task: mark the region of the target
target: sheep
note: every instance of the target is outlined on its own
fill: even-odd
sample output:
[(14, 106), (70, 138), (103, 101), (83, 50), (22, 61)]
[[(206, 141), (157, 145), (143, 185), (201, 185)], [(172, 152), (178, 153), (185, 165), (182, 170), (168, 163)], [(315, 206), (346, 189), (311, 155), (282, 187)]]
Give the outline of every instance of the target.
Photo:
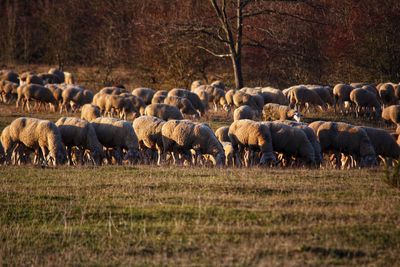
[(337, 108), (338, 105), (340, 109), (343, 114), (343, 106), (345, 101), (350, 101), (350, 94), (353, 89), (354, 89), (351, 85), (345, 84), (338, 84), (333, 87), (334, 100), (334, 110), (336, 114)]
[(1, 80), (0, 83), (0, 92), (1, 100), (5, 103), (7, 103), (13, 99), (16, 99), (17, 97), (17, 92), (18, 84), (7, 80)]
[(45, 87), (49, 89), (52, 92), (53, 96), (57, 102), (57, 106), (60, 106), (62, 103), (62, 95), (63, 89), (57, 85), (55, 84), (46, 84)]
[[(235, 152), (235, 157), (237, 157), (239, 152), (241, 155), (244, 149), (244, 148), (248, 148), (252, 152), (260, 151), (262, 155), (259, 164), (264, 165), (270, 162), (275, 162), (276, 159), (273, 153), (271, 134), (269, 129), (267, 125), (261, 123), (250, 120), (239, 120), (234, 122), (230, 125), (228, 134), (233, 147)], [(249, 166), (250, 154), (245, 159), (245, 165)]]
[[(225, 91), (222, 89), (221, 88), (210, 85), (202, 85), (196, 88), (195, 87), (195, 92), (205, 91), (207, 94), (208, 98), (208, 102), (209, 102), (213, 103), (214, 107), (214, 111), (218, 109), (218, 104), (220, 104), (220, 102), (221, 98), (225, 98)], [(198, 93), (198, 94), (200, 98), (200, 93)]]
[(165, 104), (151, 104), (146, 107), (144, 114), (148, 116), (154, 116), (162, 119), (166, 121), (171, 119), (176, 120), (182, 120), (183, 116), (179, 109), (177, 107)]
[(138, 159), (139, 154), (138, 151), (139, 148), (138, 141), (136, 134), (132, 126), (129, 122), (112, 118), (100, 117), (95, 119), (91, 123), (95, 130), (97, 137), (100, 142), (104, 147), (109, 149), (113, 149), (114, 155), (118, 164), (122, 164), (122, 153), (125, 149), (127, 152), (124, 158), (126, 160), (132, 161)]
[(44, 81), (38, 76), (34, 74), (31, 74), (26, 77), (26, 84), (35, 84), (44, 86)]
[(92, 104), (98, 106), (100, 110), (100, 111), (103, 115), (105, 111), (106, 99), (106, 98), (108, 94), (98, 92), (100, 93), (95, 94), (92, 101)]
[[(225, 153), (222, 146), (209, 126), (205, 124), (200, 124), (185, 120), (180, 121), (178, 120), (172, 120), (165, 123), (161, 128), (164, 153), (168, 152), (172, 152), (174, 153), (179, 152), (186, 156), (191, 156), (190, 149), (195, 150), (196, 154), (211, 155), (212, 157), (213, 164), (217, 166), (222, 166), (225, 162)], [(176, 163), (176, 159), (174, 155), (174, 164)]]
[(190, 101), (195, 109), (199, 112), (201, 116), (205, 114), (205, 107), (198, 95), (185, 89), (184, 89), (175, 88), (170, 91), (169, 90), (168, 96), (173, 96), (184, 97), (190, 100)]
[(356, 89), (357, 88), (361, 88), (370, 84), (363, 82), (353, 82), (355, 83), (350, 83), (350, 86)]
[(70, 85), (76, 84), (75, 83), (75, 78), (73, 74), (69, 72), (64, 72), (64, 76), (65, 78), (64, 83)]
[(61, 83), (59, 76), (53, 74), (45, 73), (41, 73), (37, 75), (42, 80), (44, 84), (57, 84)]
[[(42, 120), (34, 118), (21, 117), (14, 120), (9, 126), (9, 139), (6, 143), (2, 138), (2, 143), (6, 151), (6, 157), (10, 156), (17, 143), (23, 144), (27, 148), (37, 151), (41, 151), (46, 164), (50, 161), (52, 161), (54, 165), (64, 164), (66, 160), (66, 152), (62, 142), (61, 135), (57, 127), (54, 123), (47, 120)], [(6, 149), (5, 143), (9, 144)]]
[(102, 160), (104, 157), (103, 147), (100, 143), (98, 139), (95, 131), (92, 125), (88, 122), (84, 120), (78, 118), (70, 117), (62, 117), (55, 123), (61, 133), (62, 141), (67, 148), (67, 152), (68, 158), (70, 165), (72, 165), (72, 158), (71, 153), (72, 147), (78, 147), (81, 155), (79, 157), (81, 161), (80, 164), (83, 165), (83, 154), (85, 150), (90, 150), (91, 159), (95, 165), (101, 165)]
[(297, 111), (293, 109), (292, 110), (289, 106), (276, 104), (274, 103), (268, 103), (264, 105), (262, 114), (264, 120), (286, 120), (295, 119), (296, 121), (300, 121), (301, 119), (301, 114)]
[(160, 103), (164, 103), (164, 99), (167, 97), (168, 93), (168, 91), (164, 90), (158, 90), (160, 91), (156, 91), (156, 92), (153, 96), (151, 103), (152, 104)]
[(233, 115), (233, 120), (235, 121), (243, 119), (246, 119), (255, 120), (257, 116), (257, 112), (250, 107), (251, 106), (244, 105), (235, 109)]
[(399, 132), (400, 128), (400, 105), (392, 105), (383, 109), (382, 114), (382, 116), (381, 114), (383, 120), (388, 123), (389, 122), (395, 123), (397, 127), (396, 132)]
[[(201, 86), (199, 86), (190, 91), (196, 94), (197, 94), (205, 109), (208, 109), (209, 107), (209, 94), (206, 92), (205, 87)], [(221, 102), (221, 99), (220, 100)]]
[(340, 122), (324, 122), (318, 121), (310, 124), (309, 126), (315, 131), (321, 146), (322, 152), (333, 152), (336, 159), (337, 168), (340, 161), (340, 154), (342, 153), (352, 157), (356, 163), (359, 163), (360, 167), (367, 167), (376, 165), (376, 156), (375, 151), (367, 134), (363, 128)]
[[(357, 88), (353, 90), (352, 90), (350, 94), (350, 100), (355, 106), (355, 112), (357, 117), (359, 117), (359, 113), (360, 113), (362, 108), (366, 108), (369, 110), (373, 108), (375, 109), (375, 117), (377, 120), (380, 116), (381, 112), (381, 106), (377, 98), (374, 94), (367, 90), (361, 88)], [(370, 112), (370, 116), (372, 116), (372, 112)]]
[(313, 129), (306, 124), (305, 123), (297, 122), (287, 120), (285, 121), (281, 121), (279, 122), (284, 123), (292, 127), (298, 128), (304, 131), (314, 150), (315, 158), (315, 162), (318, 167), (322, 162), (323, 160), (323, 157), (320, 144), (316, 135)]
[(378, 92), (383, 104), (383, 107), (389, 106), (395, 104), (396, 102), (395, 90), (394, 89), (393, 84), (389, 83), (384, 83), (377, 88), (378, 90)]
[(143, 116), (136, 118), (133, 122), (133, 127), (137, 136), (139, 144), (157, 152), (158, 153), (157, 164), (160, 165), (161, 163), (161, 155), (163, 151), (162, 133), (161, 132), (162, 127), (165, 123), (165, 121), (156, 117), (150, 116)]
[(286, 105), (289, 104), (287, 99), (281, 90), (275, 88), (269, 87), (263, 87), (265, 88), (261, 88), (261, 95), (262, 95), (264, 99), (264, 103), (274, 103), (282, 105)]
[(221, 143), (224, 142), (230, 142), (230, 139), (228, 134), (229, 130), (229, 126), (225, 126), (218, 128), (215, 132), (215, 134), (217, 138)]
[[(272, 142), (272, 146), (274, 151), (283, 154), (286, 161), (293, 156), (297, 157), (308, 166), (316, 166), (315, 157), (315, 153), (314, 149), (306, 135), (303, 130), (295, 127), (290, 126), (280, 122), (264, 122), (264, 124), (268, 126), (271, 134)], [(283, 164), (285, 165), (285, 161)]]
[(164, 105), (165, 104), (177, 107), (181, 112), (182, 114), (193, 115), (197, 118), (199, 117), (199, 114), (193, 106), (191, 102), (187, 98), (174, 96), (167, 96), (164, 101)]
[(378, 99), (379, 101), (379, 95), (378, 91), (375, 86), (371, 85), (365, 85), (361, 87), (364, 90), (366, 90), (375, 95)]
[(223, 108), (227, 111), (231, 111), (230, 110), (234, 105), (233, 96), (235, 95), (236, 91), (237, 90), (232, 89), (228, 91), (227, 91), (225, 95), (225, 99), (220, 99), (220, 103)]
[(223, 81), (219, 80), (217, 80), (213, 82), (212, 81), (211, 86), (219, 88), (225, 91), (226, 87)]
[(313, 86), (307, 86), (307, 88), (317, 93), (323, 102), (327, 104), (332, 107), (334, 105), (334, 101), (329, 88), (331, 87), (323, 86), (319, 86), (315, 85)]
[(251, 107), (255, 110), (257, 111), (261, 111), (263, 106), (259, 106), (260, 102), (259, 104), (255, 96), (245, 93), (241, 91), (236, 91), (234, 95), (233, 96), (233, 102), (236, 107), (242, 106), (243, 105), (247, 105)]
[(264, 105), (264, 98), (261, 91), (260, 92), (260, 88), (252, 88), (246, 87), (239, 90), (241, 92), (243, 92), (251, 96), (255, 103), (258, 111), (262, 111), (261, 110)]
[(81, 115), (81, 119), (86, 120), (90, 122), (95, 119), (101, 116), (100, 110), (98, 106), (91, 104), (86, 104), (82, 106)]
[(58, 77), (59, 81), (58, 83), (64, 83), (65, 81), (65, 77), (64, 72), (56, 68), (52, 68), (47, 72), (50, 74), (52, 74)]
[(142, 98), (146, 105), (152, 104), (151, 103), (152, 99), (155, 93), (155, 90), (150, 88), (137, 88), (132, 91), (132, 94), (138, 97)]
[(47, 88), (43, 86), (35, 84), (28, 84), (25, 86), (23, 86), (19, 92), (17, 102), (23, 101), (23, 105), (22, 108), (26, 107), (28, 112), (30, 112), (30, 102), (31, 100), (35, 100), (39, 102), (38, 109), (39, 109), (41, 103), (47, 103), (51, 104), (55, 112), (58, 105), (57, 101), (54, 97), (52, 92)]
[[(119, 117), (122, 119), (126, 119), (128, 114), (128, 113), (132, 113), (135, 112), (135, 108), (130, 100), (120, 95), (107, 95), (105, 98), (105, 115), (107, 114), (111, 116), (113, 115), (114, 111), (118, 113), (119, 113)], [(135, 117), (135, 113), (133, 116)]]
[(0, 80), (4, 80), (12, 82), (16, 84), (19, 84), (20, 82), (19, 78), (18, 73), (15, 72), (11, 70), (2, 70), (4, 71), (0, 71)]
[[(325, 110), (326, 108), (326, 104), (324, 103), (316, 92), (312, 90), (310, 90), (303, 86), (299, 86), (299, 87), (294, 88), (289, 92), (290, 106), (291, 107), (295, 107), (297, 111), (301, 111), (303, 106), (307, 105), (305, 104), (318, 106), (321, 110)], [(309, 111), (309, 109), (307, 106), (307, 111)]]
[(94, 96), (92, 91), (75, 86), (68, 86), (62, 93), (62, 97), (63, 99), (60, 111), (61, 114), (63, 110), (64, 107), (67, 112), (69, 112), (68, 107), (69, 107), (72, 102), (76, 107), (76, 109), (84, 105), (85, 104), (91, 103), (93, 100)]
[(400, 156), (400, 148), (396, 140), (390, 133), (383, 129), (368, 127), (361, 127), (365, 130), (374, 148), (376, 155), (380, 157), (383, 161), (386, 166), (391, 166), (392, 164), (391, 162), (393, 159), (398, 160)]
[(235, 153), (232, 145), (229, 141), (227, 142), (221, 142), (222, 145), (225, 153), (225, 164), (227, 167), (232, 166), (232, 167), (241, 165), (237, 162), (237, 161), (235, 157)]
[(35, 72), (31, 71), (26, 71), (28, 72), (24, 72), (20, 75), (19, 76), (19, 80), (20, 80), (19, 84), (22, 85), (27, 83), (27, 79), (29, 75), (35, 75)]

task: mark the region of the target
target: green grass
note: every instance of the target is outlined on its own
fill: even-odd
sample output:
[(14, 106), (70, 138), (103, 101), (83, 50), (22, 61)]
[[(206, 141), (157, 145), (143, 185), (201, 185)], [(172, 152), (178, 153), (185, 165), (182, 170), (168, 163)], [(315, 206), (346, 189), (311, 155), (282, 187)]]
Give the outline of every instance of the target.
[(377, 265), (385, 266), (397, 264), (400, 250), (400, 192), (383, 183), (380, 178), (385, 172), (376, 170), (357, 170), (345, 171), (328, 170), (234, 169), (157, 167), (151, 166), (119, 167), (108, 166), (99, 168), (68, 168), (44, 169), (33, 167), (1, 167), (0, 172), (0, 264), (5, 265), (216, 265)]

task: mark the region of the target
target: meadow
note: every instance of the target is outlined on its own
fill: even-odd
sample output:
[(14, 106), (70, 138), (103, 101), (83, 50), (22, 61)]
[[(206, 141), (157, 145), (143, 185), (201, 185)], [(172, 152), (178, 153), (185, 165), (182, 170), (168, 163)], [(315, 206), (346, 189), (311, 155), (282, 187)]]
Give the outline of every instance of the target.
[[(158, 266), (162, 265), (205, 266), (267, 266), (271, 265), (298, 266), (344, 265), (349, 266), (371, 265), (378, 266), (397, 265), (400, 248), (400, 191), (384, 182), (385, 171), (383, 167), (372, 169), (336, 170), (328, 166), (320, 169), (242, 168), (217, 168), (143, 165), (124, 166), (80, 167), (65, 166), (54, 168), (27, 166), (0, 166), (0, 265), (123, 265)], [(11, 105), (0, 104), (0, 130), (20, 116), (30, 116), (55, 121), (62, 115), (58, 113), (46, 112), (23, 113)], [(349, 116), (345, 117), (330, 112), (308, 114), (304, 121), (311, 121), (319, 119), (341, 121), (361, 125), (385, 127), (382, 123)], [(206, 122), (214, 129), (229, 124), (230, 118), (225, 112), (211, 112), (200, 120)]]

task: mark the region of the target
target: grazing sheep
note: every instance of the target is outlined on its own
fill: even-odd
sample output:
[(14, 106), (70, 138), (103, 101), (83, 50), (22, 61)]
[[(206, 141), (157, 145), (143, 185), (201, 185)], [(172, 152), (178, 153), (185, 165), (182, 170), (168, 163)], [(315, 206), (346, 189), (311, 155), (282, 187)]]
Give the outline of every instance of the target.
[(205, 155), (211, 155), (214, 165), (221, 166), (225, 163), (225, 153), (222, 146), (209, 126), (205, 124), (200, 124), (185, 120), (180, 121), (178, 120), (172, 120), (165, 123), (162, 127), (162, 137), (164, 153), (169, 152), (173, 152), (174, 160), (174, 165), (176, 162), (175, 153), (180, 153), (187, 157), (191, 157), (190, 149), (195, 150), (196, 154)]
[[(239, 120), (234, 122), (230, 125), (228, 134), (235, 152), (235, 156), (237, 157), (239, 152), (241, 155), (246, 147), (252, 152), (261, 152), (262, 155), (259, 164), (264, 165), (271, 161), (274, 162), (276, 161), (273, 151), (271, 135), (270, 131), (267, 125), (261, 123), (250, 120)], [(248, 161), (252, 158), (249, 154), (245, 159), (245, 165), (249, 166), (250, 162)]]
[(67, 153), (70, 166), (73, 164), (71, 151), (73, 147), (79, 148), (80, 155), (81, 165), (83, 165), (83, 154), (85, 150), (90, 150), (91, 159), (95, 165), (101, 165), (102, 160), (104, 157), (103, 147), (100, 143), (98, 139), (95, 131), (92, 125), (88, 122), (84, 120), (78, 118), (70, 117), (62, 117), (55, 123), (61, 133), (62, 141), (67, 148)]
[(307, 88), (317, 93), (321, 99), (325, 104), (327, 104), (332, 107), (334, 105), (334, 101), (329, 88), (331, 87), (323, 86), (319, 86), (316, 85), (312, 86), (307, 86)]
[(81, 119), (86, 120), (90, 122), (95, 119), (101, 116), (100, 110), (98, 106), (91, 104), (86, 104), (82, 106), (81, 115)]
[(44, 86), (44, 81), (38, 76), (34, 74), (31, 74), (26, 77), (26, 84), (35, 84)]
[[(135, 112), (137, 112), (141, 115), (144, 115), (145, 110), (146, 106), (146, 105), (143, 100), (139, 97), (132, 95), (126, 96), (126, 98), (131, 102), (135, 109)], [(137, 115), (136, 113), (134, 117), (137, 117)]]
[(221, 99), (220, 102), (221, 106), (227, 111), (230, 111), (231, 109), (234, 105), (233, 96), (234, 96), (236, 92), (237, 91), (232, 89), (225, 93), (225, 99)]
[[(214, 105), (214, 110), (217, 110), (221, 100), (221, 98), (225, 98), (225, 91), (222, 89), (221, 88), (210, 85), (201, 85), (195, 89), (195, 92), (205, 91), (206, 92), (208, 97), (208, 101)], [(200, 98), (200, 92), (198, 95), (199, 95)], [(207, 107), (208, 105), (208, 103), (207, 102)]]
[(382, 113), (382, 117), (386, 122), (390, 122), (394, 123), (397, 127), (396, 133), (397, 132), (400, 130), (400, 105), (392, 105), (383, 109)]
[(317, 121), (309, 125), (315, 132), (320, 143), (322, 151), (326, 153), (331, 152), (335, 155), (337, 166), (340, 162), (340, 154), (342, 153), (351, 157), (361, 167), (368, 167), (376, 164), (376, 155), (372, 144), (366, 132), (363, 128), (340, 122), (325, 122)]
[(0, 83), (0, 94), (1, 100), (5, 103), (7, 103), (12, 100), (17, 98), (17, 92), (18, 84), (7, 80), (1, 80)]
[(162, 134), (161, 130), (163, 125), (165, 124), (165, 121), (156, 117), (150, 116), (143, 116), (136, 118), (133, 122), (133, 127), (137, 135), (138, 140), (139, 144), (148, 148), (158, 153), (157, 164), (160, 165), (161, 161), (161, 155), (163, 151), (163, 147)]
[(97, 93), (101, 94), (105, 94), (118, 95), (125, 93), (129, 93), (129, 91), (124, 88), (118, 87), (104, 87)]
[(45, 73), (41, 73), (37, 75), (42, 80), (44, 84), (57, 84), (61, 83), (59, 77), (53, 74)]
[(62, 103), (62, 95), (63, 89), (57, 85), (55, 84), (46, 84), (45, 87), (49, 89), (52, 92), (53, 96), (57, 102), (57, 106), (60, 106)]
[[(130, 100), (120, 95), (107, 95), (105, 98), (105, 115), (113, 116), (114, 112), (118, 113), (120, 118), (126, 120), (128, 114), (136, 111), (135, 108)], [(135, 117), (135, 114), (132, 115)]]
[(3, 70), (1, 71), (0, 72), (0, 80), (4, 80), (12, 82), (18, 84), (20, 83), (19, 77), (18, 73), (15, 72), (11, 70)]
[(225, 126), (218, 128), (215, 132), (215, 134), (217, 138), (220, 142), (230, 142), (230, 139), (228, 134), (229, 130), (229, 126)]
[(398, 160), (400, 156), (400, 148), (395, 139), (390, 133), (383, 129), (368, 127), (361, 127), (365, 130), (374, 148), (376, 155), (380, 157), (383, 161), (386, 166), (392, 166), (392, 159)]
[(64, 83), (65, 81), (65, 77), (64, 72), (56, 68), (52, 68), (47, 72), (50, 74), (52, 74), (58, 77), (59, 81), (58, 83)]
[(334, 100), (334, 108), (335, 112), (337, 111), (336, 107), (339, 106), (341, 112), (343, 113), (343, 108), (345, 100), (346, 101), (350, 101), (350, 94), (353, 89), (354, 89), (351, 85), (345, 84), (338, 84), (333, 88)]
[(144, 114), (148, 116), (152, 116), (160, 118), (166, 121), (169, 120), (182, 120), (183, 116), (179, 109), (177, 107), (165, 104), (151, 104), (146, 107)]
[(295, 109), (291, 109), (289, 106), (277, 104), (275, 103), (268, 103), (264, 105), (262, 115), (263, 113), (263, 119), (266, 120), (283, 120), (281, 121), (295, 119), (296, 121), (300, 121), (301, 119), (301, 114), (297, 111)]
[(261, 95), (262, 95), (264, 99), (264, 103), (274, 103), (282, 105), (287, 105), (289, 104), (287, 99), (281, 90), (271, 87), (263, 87), (265, 88), (261, 88)]
[[(118, 164), (122, 164), (122, 159), (132, 161), (137, 159), (139, 154), (138, 152), (139, 146), (137, 137), (134, 130), (132, 126), (129, 122), (112, 118), (100, 117), (90, 122), (94, 127), (98, 139), (103, 146), (110, 149), (113, 149), (114, 155)], [(126, 153), (125, 157), (122, 157), (124, 149)]]
[(150, 88), (137, 88), (132, 91), (132, 94), (138, 97), (142, 98), (146, 105), (147, 105), (151, 104), (153, 96), (154, 96), (155, 92), (155, 90)]
[(377, 88), (378, 90), (379, 95), (383, 104), (383, 107), (386, 107), (395, 104), (397, 100), (395, 94), (395, 90), (392, 83), (384, 83)]
[(71, 103), (72, 103), (76, 106), (75, 108), (77, 109), (85, 104), (91, 103), (93, 100), (94, 96), (92, 91), (78, 87), (74, 86), (70, 86), (63, 90), (62, 95), (63, 100), (61, 106), (60, 113), (62, 113), (63, 109), (63, 108), (68, 112), (69, 112), (69, 108)]
[(302, 130), (303, 130), (312, 146), (314, 150), (315, 160), (316, 165), (318, 166), (322, 163), (323, 159), (323, 157), (320, 144), (316, 135), (312, 128), (307, 125), (307, 124), (299, 122), (296, 122), (287, 120), (285, 121), (281, 121), (279, 122), (284, 123), (292, 127), (298, 128)]
[(246, 119), (255, 120), (257, 116), (257, 112), (250, 107), (251, 106), (244, 105), (235, 109), (233, 115), (233, 120), (235, 121), (243, 119)]
[(205, 107), (203, 104), (203, 103), (197, 94), (184, 89), (175, 88), (170, 91), (169, 90), (168, 96), (173, 96), (184, 97), (188, 99), (192, 104), (195, 109), (199, 112), (201, 116), (205, 114)]
[[(315, 91), (308, 89), (307, 88), (303, 86), (299, 86), (294, 88), (289, 92), (290, 106), (296, 108), (296, 110), (301, 111), (303, 107), (307, 105), (311, 105), (318, 106), (321, 110), (325, 110), (326, 109), (326, 105)], [(309, 106), (307, 106), (307, 111), (309, 111)]]
[(220, 80), (217, 80), (213, 82), (212, 81), (211, 86), (219, 88), (223, 90), (225, 90), (226, 87), (225, 86), (224, 82)]
[(232, 145), (229, 141), (225, 142), (221, 142), (222, 145), (225, 153), (225, 164), (227, 167), (232, 166), (230, 167), (240, 166), (240, 165), (239, 161), (238, 163), (235, 157), (235, 152)]
[(378, 99), (379, 101), (379, 95), (378, 91), (375, 86), (371, 85), (365, 85), (362, 87), (360, 87), (364, 90), (366, 90), (375, 95)]
[(167, 96), (164, 101), (164, 105), (165, 104), (177, 107), (182, 113), (182, 114), (193, 115), (197, 118), (199, 117), (199, 114), (193, 106), (191, 102), (187, 98), (174, 96)]
[(95, 94), (92, 101), (92, 104), (98, 106), (100, 110), (101, 114), (104, 114), (105, 110), (106, 100), (106, 98), (108, 94), (98, 92), (100, 93)]
[(374, 94), (367, 90), (360, 88), (355, 88), (350, 94), (350, 98), (351, 102), (355, 105), (355, 113), (358, 118), (362, 108), (364, 108), (368, 110), (370, 114), (372, 118), (372, 114), (371, 109), (374, 108), (375, 112), (375, 118), (377, 119), (380, 117), (381, 113), (381, 106), (377, 98)]
[(54, 97), (52, 92), (47, 88), (43, 86), (35, 84), (27, 84), (25, 87), (24, 85), (18, 95), (18, 99), (17, 102), (23, 102), (22, 108), (24, 109), (26, 107), (28, 112), (30, 112), (30, 102), (31, 100), (35, 100), (39, 102), (37, 106), (39, 110), (41, 104), (51, 104), (51, 105), (55, 112), (58, 105), (57, 101)]
[(257, 111), (261, 111), (263, 106), (259, 106), (260, 102), (259, 104), (255, 96), (245, 93), (241, 91), (236, 91), (234, 95), (233, 96), (233, 102), (236, 107), (239, 107), (243, 105), (247, 105), (251, 107), (255, 110)]
[(209, 107), (209, 96), (208, 94), (203, 86), (199, 86), (190, 91), (194, 92), (193, 93), (197, 94), (205, 109), (208, 109)]
[[(9, 141), (2, 143), (6, 151), (6, 156), (9, 158), (17, 143), (23, 144), (26, 147), (35, 151), (39, 151), (40, 150), (46, 163), (50, 161), (55, 165), (64, 164), (66, 160), (66, 152), (63, 144), (62, 143), (61, 135), (57, 127), (53, 122), (32, 118), (20, 117), (22, 118), (15, 119), (9, 126)], [(5, 143), (9, 143), (8, 144), (6, 148)]]
[(290, 158), (294, 156), (308, 166), (316, 166), (314, 149), (306, 135), (304, 131), (301, 129), (290, 126), (280, 122), (264, 122), (264, 124), (268, 126), (271, 134), (272, 142), (272, 147), (275, 152), (282, 153), (286, 162), (283, 162), (283, 165), (290, 160)]
[(158, 90), (160, 91), (156, 91), (156, 92), (153, 96), (151, 103), (152, 104), (160, 103), (164, 103), (164, 101), (168, 94), (168, 91), (164, 90)]

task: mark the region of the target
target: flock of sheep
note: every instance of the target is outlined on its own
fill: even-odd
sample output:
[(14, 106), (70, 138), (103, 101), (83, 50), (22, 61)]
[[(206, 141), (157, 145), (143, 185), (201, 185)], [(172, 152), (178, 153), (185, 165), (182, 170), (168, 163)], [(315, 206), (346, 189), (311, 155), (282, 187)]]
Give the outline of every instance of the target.
[[(61, 117), (56, 123), (46, 120), (25, 117), (17, 118), (1, 132), (0, 160), (8, 164), (24, 164), (29, 163), (49, 165), (71, 164), (91, 164), (95, 165), (132, 163), (159, 164), (187, 164), (225, 166), (304, 166), (308, 167), (333, 166), (340, 168), (377, 166), (381, 162), (390, 166), (400, 155), (398, 135), (379, 128), (356, 126), (341, 122), (317, 121), (307, 124), (299, 121), (312, 108), (323, 111), (329, 109), (346, 114), (369, 117), (376, 120), (381, 118), (396, 125), (400, 123), (400, 105), (396, 105), (400, 98), (400, 85), (392, 83), (375, 85), (367, 84), (339, 84), (333, 87), (314, 85), (300, 85), (281, 90), (270, 87), (243, 88), (239, 90), (228, 90), (220, 80), (206, 86), (199, 81), (193, 82), (190, 89), (155, 90), (148, 88), (139, 88), (129, 91), (122, 86), (106, 87), (96, 93), (75, 84), (73, 74), (50, 68), (48, 73), (37, 74), (29, 72), (20, 75), (12, 71), (0, 71), (0, 90), (2, 103), (16, 102), (16, 107), (29, 112), (34, 108), (69, 114), (80, 112), (80, 117)], [(210, 114), (210, 109), (221, 110), (233, 115), (233, 123), (213, 131), (208, 124), (198, 122), (198, 118)], [(126, 121), (132, 117), (133, 123)]]

